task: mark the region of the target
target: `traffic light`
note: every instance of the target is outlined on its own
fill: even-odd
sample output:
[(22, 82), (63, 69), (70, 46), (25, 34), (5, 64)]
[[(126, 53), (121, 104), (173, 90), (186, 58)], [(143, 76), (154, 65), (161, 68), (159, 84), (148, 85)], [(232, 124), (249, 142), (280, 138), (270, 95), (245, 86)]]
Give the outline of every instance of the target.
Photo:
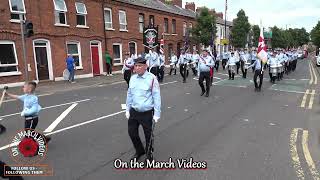
[(30, 21), (25, 21), (24, 25), (25, 35), (27, 37), (32, 37), (30, 36), (34, 35), (33, 27), (33, 23)]

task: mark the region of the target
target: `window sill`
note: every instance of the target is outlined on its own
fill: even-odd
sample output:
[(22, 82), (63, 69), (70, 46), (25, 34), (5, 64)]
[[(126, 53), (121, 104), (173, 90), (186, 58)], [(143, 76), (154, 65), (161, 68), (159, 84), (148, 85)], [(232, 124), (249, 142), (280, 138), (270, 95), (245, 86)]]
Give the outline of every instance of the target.
[(128, 32), (128, 30), (123, 29), (119, 29), (120, 32)]
[(54, 24), (55, 26), (62, 27), (70, 27), (70, 25), (64, 24)]
[(20, 72), (6, 72), (4, 73), (0, 73), (0, 77), (11, 76), (22, 75), (22, 73)]
[(76, 66), (76, 70), (83, 70), (83, 67), (81, 66), (77, 67)]
[(163, 33), (163, 35), (167, 36), (171, 34), (168, 33)]
[(85, 29), (89, 29), (89, 27), (88, 26), (78, 25), (75, 27)]
[(20, 20), (15, 19), (11, 19), (10, 22), (13, 23), (20, 23)]
[(177, 36), (179, 34), (170, 34), (173, 36)]
[(122, 63), (118, 63), (116, 64), (112, 65), (114, 66), (122, 66), (124, 64)]
[(111, 28), (106, 28), (107, 31), (115, 31), (115, 29)]

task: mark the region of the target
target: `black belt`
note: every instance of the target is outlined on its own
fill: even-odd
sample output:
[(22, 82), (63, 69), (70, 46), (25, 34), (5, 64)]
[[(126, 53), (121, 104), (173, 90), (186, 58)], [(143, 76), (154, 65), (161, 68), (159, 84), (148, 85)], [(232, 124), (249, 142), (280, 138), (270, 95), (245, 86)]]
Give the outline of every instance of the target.
[(154, 110), (153, 109), (146, 111), (142, 112), (135, 110), (137, 109), (132, 108), (131, 110), (135, 112), (134, 113), (140, 114), (144, 114), (153, 113)]
[(26, 119), (24, 120), (32, 120), (38, 118), (38, 116), (29, 116), (24, 118)]

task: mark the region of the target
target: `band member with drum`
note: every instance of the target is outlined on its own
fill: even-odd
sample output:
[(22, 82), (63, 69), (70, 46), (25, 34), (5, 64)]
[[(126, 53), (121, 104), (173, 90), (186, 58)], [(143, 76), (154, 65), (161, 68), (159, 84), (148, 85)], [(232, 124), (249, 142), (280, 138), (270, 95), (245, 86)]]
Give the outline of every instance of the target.
[(269, 70), (270, 82), (274, 84), (277, 76), (277, 67), (278, 69), (277, 60), (274, 52), (273, 51), (270, 55), (270, 59), (269, 57), (267, 63), (269, 67)]
[(154, 49), (149, 49), (149, 53), (147, 54), (146, 54), (145, 58), (147, 61), (148, 68), (150, 69), (149, 71), (157, 77), (158, 77), (158, 68), (160, 64), (158, 56), (158, 55), (159, 54), (152, 50)]
[(225, 67), (225, 68), (228, 67), (229, 80), (234, 80), (235, 72), (236, 65), (237, 59), (234, 55), (234, 52), (231, 52), (231, 56), (229, 58)]
[(242, 54), (240, 58), (241, 59), (240, 63), (241, 61), (241, 69), (243, 76), (243, 78), (246, 78), (247, 74), (247, 68), (248, 70), (247, 66), (251, 64), (249, 63), (248, 62), (249, 57), (250, 59), (250, 55), (246, 50), (246, 52)]
[(228, 53), (227, 51), (223, 53), (222, 51), (222, 65), (224, 71), (226, 66), (226, 65), (229, 58), (230, 57), (229, 52)]
[(172, 54), (170, 60), (170, 70), (169, 75), (171, 75), (173, 70), (174, 70), (174, 75), (176, 75), (176, 67), (178, 60), (176, 54), (175, 56), (175, 52), (172, 52)]
[(197, 76), (197, 69), (196, 69), (198, 66), (198, 64), (200, 57), (197, 50), (194, 50), (193, 52), (191, 66), (194, 76)]
[(132, 58), (130, 56), (129, 58), (129, 53), (128, 51), (125, 55), (124, 66), (123, 64), (122, 72), (124, 75), (124, 79), (126, 82), (129, 88), (129, 83), (131, 76), (134, 65), (134, 62)]

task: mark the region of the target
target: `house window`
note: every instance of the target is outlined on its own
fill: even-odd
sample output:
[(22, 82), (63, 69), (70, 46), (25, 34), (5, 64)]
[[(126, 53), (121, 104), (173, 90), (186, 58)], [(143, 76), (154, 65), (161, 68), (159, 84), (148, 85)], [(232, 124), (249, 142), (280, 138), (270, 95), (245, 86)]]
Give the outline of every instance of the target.
[(142, 33), (143, 33), (144, 25), (144, 14), (139, 14), (139, 32)]
[(172, 21), (172, 34), (176, 34), (176, 20), (174, 18)]
[(112, 22), (112, 10), (109, 8), (105, 8), (104, 11), (105, 28), (108, 29), (113, 29)]
[(154, 17), (155, 16), (151, 15), (149, 17), (149, 26), (154, 26), (155, 22)]
[(186, 36), (187, 28), (187, 23), (185, 22), (183, 22), (183, 36)]
[(168, 19), (166, 18), (164, 18), (164, 33), (168, 33), (169, 30), (167, 29), (169, 28), (168, 25)]
[(67, 53), (68, 57), (70, 55), (74, 58), (76, 67), (78, 69), (82, 69), (82, 67), (81, 52), (80, 43), (78, 42), (67, 42)]
[(126, 32), (127, 28), (127, 25), (126, 12), (124, 11), (119, 11), (119, 16), (120, 30), (125, 30)]
[(137, 54), (137, 47), (135, 42), (130, 42), (129, 45), (130, 56), (133, 54)]
[(115, 43), (114, 45), (113, 43), (113, 59), (114, 65), (121, 65), (122, 63), (122, 44)]
[(24, 0), (9, 0), (10, 9), (11, 13), (11, 20), (20, 20), (19, 14), (22, 14), (23, 16), (24, 21), (25, 19), (25, 14), (26, 12), (25, 7)]
[(0, 75), (7, 73), (18, 73), (18, 62), (17, 57), (16, 50), (14, 42), (8, 41), (0, 41)]
[(64, 0), (54, 0), (53, 3), (54, 1), (55, 13), (54, 11), (55, 17), (55, 23), (58, 25), (65, 25), (67, 24), (66, 15), (67, 9), (66, 4)]
[(193, 26), (193, 24), (191, 23), (189, 23), (189, 31), (190, 29), (189, 33), (190, 31), (189, 35), (191, 37), (192, 37), (192, 33), (190, 32), (192, 30)]
[(85, 4), (77, 2), (75, 3), (77, 15), (77, 25), (80, 26), (87, 26), (86, 19), (87, 12)]

